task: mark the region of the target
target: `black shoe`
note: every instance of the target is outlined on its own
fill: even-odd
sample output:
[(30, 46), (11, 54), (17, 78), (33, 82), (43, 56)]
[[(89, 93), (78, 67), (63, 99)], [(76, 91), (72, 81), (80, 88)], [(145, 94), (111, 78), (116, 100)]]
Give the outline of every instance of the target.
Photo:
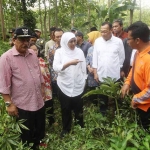
[(61, 138), (63, 138), (68, 132), (69, 131), (63, 130), (60, 135)]

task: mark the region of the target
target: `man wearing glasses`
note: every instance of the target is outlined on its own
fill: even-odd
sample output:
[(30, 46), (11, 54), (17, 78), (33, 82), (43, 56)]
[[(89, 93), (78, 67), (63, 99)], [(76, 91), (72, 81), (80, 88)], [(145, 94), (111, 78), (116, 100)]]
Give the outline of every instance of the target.
[(10, 116), (17, 117), (18, 120), (25, 119), (24, 125), (30, 130), (22, 129), (21, 139), (23, 143), (28, 142), (26, 144), (33, 143), (33, 150), (36, 150), (36, 148), (40, 143), (40, 139), (44, 138), (45, 132), (45, 113), (43, 97), (44, 97), (43, 84), (44, 81), (40, 71), (39, 62), (37, 57), (34, 51), (28, 48), (31, 35), (30, 30), (25, 27), (20, 27), (15, 30), (13, 40), (14, 46), (9, 50), (2, 55), (0, 61), (0, 92), (5, 100), (6, 110)]
[(140, 121), (142, 125), (145, 130), (149, 131), (150, 119), (150, 50), (149, 35), (149, 31), (148, 26), (144, 23), (140, 21), (138, 21), (129, 26), (128, 31), (128, 37), (127, 39), (128, 43), (132, 48), (133, 49), (137, 49), (137, 51), (135, 55), (133, 66), (121, 90), (122, 94), (122, 97), (124, 97), (129, 91), (130, 86), (132, 90), (134, 94), (134, 95), (131, 102), (131, 105), (133, 109), (136, 109), (139, 115)]

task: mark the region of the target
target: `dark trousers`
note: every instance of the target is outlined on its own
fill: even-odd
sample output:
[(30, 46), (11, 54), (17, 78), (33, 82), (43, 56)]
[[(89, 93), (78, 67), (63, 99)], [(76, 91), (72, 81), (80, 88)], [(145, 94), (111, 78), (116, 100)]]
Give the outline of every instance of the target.
[(105, 115), (108, 108), (108, 98), (109, 100), (108, 96), (103, 95), (99, 95), (100, 103), (100, 113), (101, 111), (102, 115)]
[(140, 122), (144, 129), (148, 131), (150, 134), (150, 128), (149, 130), (150, 126), (150, 107), (147, 111), (147, 112), (144, 111), (138, 108), (136, 109), (139, 116)]
[(47, 118), (48, 118), (49, 123), (50, 127), (55, 121), (54, 120), (54, 111), (53, 104), (53, 100), (51, 99), (52, 100), (45, 101), (45, 108), (47, 109), (46, 112), (48, 116)]
[(59, 98), (58, 97), (58, 88), (57, 81), (52, 81), (52, 91), (53, 97)]
[(62, 115), (62, 119), (63, 129), (64, 130), (68, 132), (70, 132), (71, 128), (72, 120), (72, 111), (74, 112), (75, 118), (75, 123), (81, 125), (79, 126), (83, 127), (83, 100), (81, 99), (82, 95), (82, 94), (78, 96), (74, 97), (69, 97), (66, 95), (59, 89), (59, 98), (61, 106)]
[(27, 144), (31, 143), (35, 144), (33, 146), (33, 150), (38, 144), (39, 146), (40, 140), (42, 140), (44, 138), (45, 134), (45, 107), (42, 107), (42, 108), (36, 111), (29, 111), (23, 110), (19, 108), (18, 107), (19, 116), (18, 120), (23, 119), (27, 120), (23, 123), (29, 130), (26, 130), (21, 128), (22, 134), (21, 133), (21, 138), (23, 142), (23, 143), (27, 142)]
[[(94, 94), (92, 95), (91, 95), (88, 97), (91, 102), (95, 105), (97, 106), (98, 102), (99, 95), (98, 94)], [(97, 88), (95, 87), (89, 87), (90, 92), (91, 90), (95, 90)]]

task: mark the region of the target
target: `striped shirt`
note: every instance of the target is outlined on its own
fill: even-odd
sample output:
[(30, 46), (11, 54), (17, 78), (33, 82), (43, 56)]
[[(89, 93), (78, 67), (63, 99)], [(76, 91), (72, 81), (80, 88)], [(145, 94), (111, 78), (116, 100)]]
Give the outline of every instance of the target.
[(38, 59), (35, 53), (35, 52), (30, 49), (26, 52), (25, 56), (23, 56), (16, 50), (15, 45), (14, 47), (3, 54), (0, 59), (0, 93), (5, 94), (9, 94), (11, 97), (12, 102), (19, 108), (25, 110), (32, 111), (36, 111), (43, 107), (44, 103), (41, 92), (41, 85), (44, 81), (42, 76), (41, 73)]

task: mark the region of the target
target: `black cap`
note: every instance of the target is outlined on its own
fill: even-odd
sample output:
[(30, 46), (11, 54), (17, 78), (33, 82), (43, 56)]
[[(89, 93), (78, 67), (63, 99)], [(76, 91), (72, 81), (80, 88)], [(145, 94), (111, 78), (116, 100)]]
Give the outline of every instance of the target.
[(29, 29), (26, 27), (19, 27), (18, 29), (17, 27), (14, 33), (14, 38), (21, 37), (31, 37), (32, 33), (31, 33), (30, 29)]
[(38, 38), (37, 34), (34, 32), (31, 33), (31, 38)]
[(15, 28), (13, 28), (9, 30), (9, 33), (14, 33), (15, 32)]
[(75, 35), (75, 36), (79, 36), (83, 37), (83, 33), (79, 31), (77, 31)]
[(78, 30), (74, 27), (70, 29), (72, 30), (70, 31), (76, 31)]

